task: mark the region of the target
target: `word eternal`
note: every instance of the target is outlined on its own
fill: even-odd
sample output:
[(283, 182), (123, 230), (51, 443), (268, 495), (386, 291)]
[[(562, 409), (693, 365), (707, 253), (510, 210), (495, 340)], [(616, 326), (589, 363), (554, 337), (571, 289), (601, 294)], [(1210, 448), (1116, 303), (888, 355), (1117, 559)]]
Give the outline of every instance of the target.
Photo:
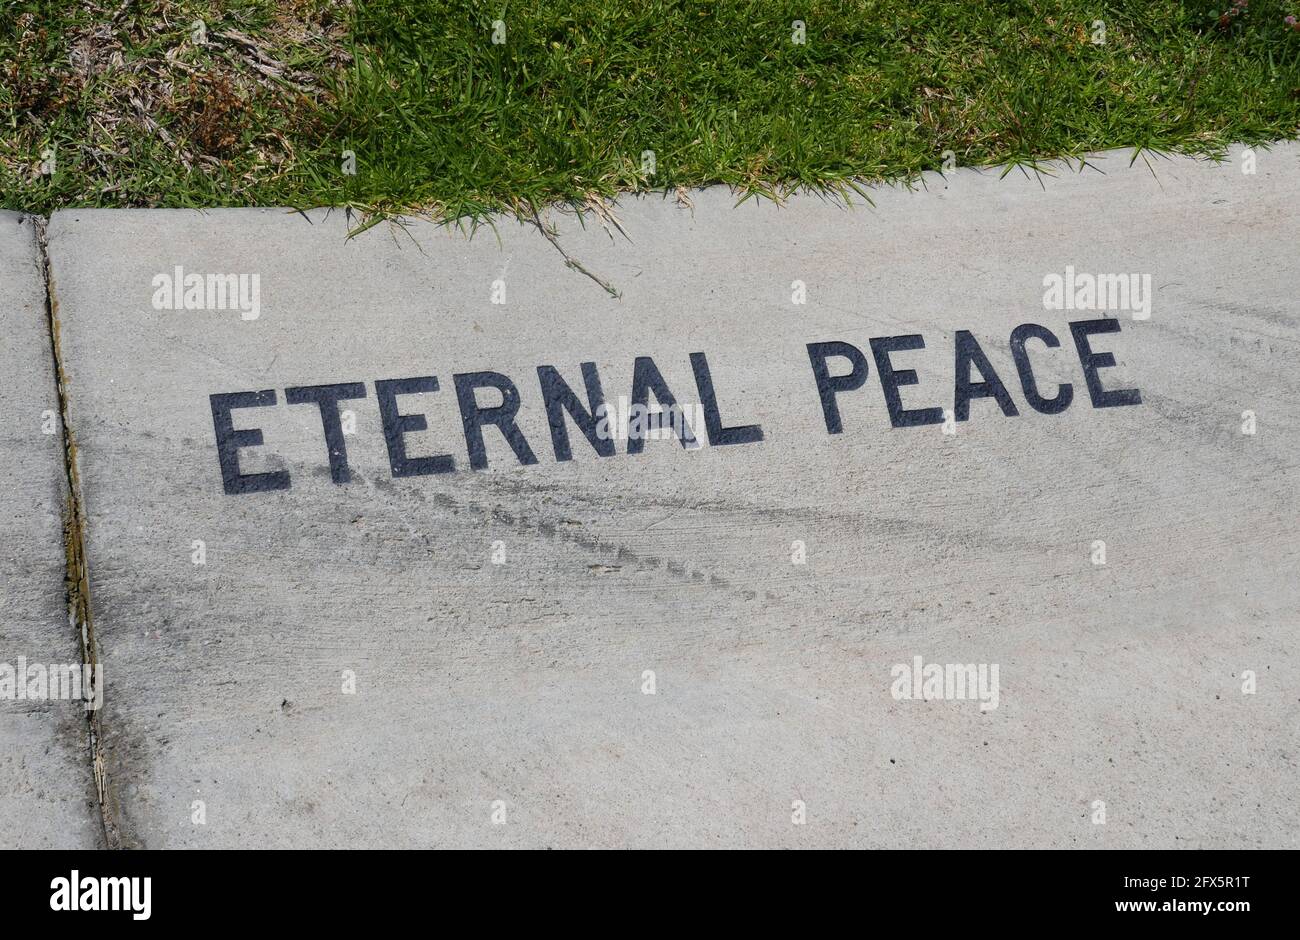
[[(480, 470), (489, 467), (484, 431), (494, 426), (521, 465), (537, 464), (538, 458), (516, 419), (523, 399), (514, 381), (504, 373), (485, 371), (452, 375), (470, 469)], [(552, 364), (536, 367), (555, 461), (569, 461), (573, 456), (568, 425), (575, 425), (599, 458), (616, 455), (615, 436), (609, 429), (609, 411), (595, 362), (580, 364), (586, 395), (586, 404)], [(262, 430), (234, 428), (233, 410), (277, 405), (275, 389), (209, 395), (223, 488), (228, 495), (288, 489), (291, 481), (287, 470), (245, 474), (240, 471), (239, 450), (264, 444)], [(392, 476), (407, 477), (453, 472), (457, 462), (451, 454), (414, 457), (408, 455), (406, 436), (429, 428), (425, 414), (401, 412), (397, 397), (439, 391), (438, 378), (433, 375), (375, 381), (374, 386)], [(699, 444), (676, 396), (651, 356), (635, 357), (629, 400), (639, 417), (636, 432), (627, 434), (626, 454), (639, 454), (655, 430), (668, 428), (685, 449)], [(870, 373), (866, 353), (848, 342), (809, 343), (806, 347), (828, 434), (844, 432), (838, 398), (863, 387)], [(893, 429), (945, 423), (943, 407), (904, 409), (900, 388), (920, 384), (915, 370), (897, 367), (892, 355), (926, 348), (922, 335), (870, 338), (869, 345)], [(1018, 416), (1018, 407), (972, 333), (962, 330), (955, 334), (954, 421), (968, 420), (972, 400), (991, 397), (1006, 416)], [(339, 485), (351, 481), (339, 403), (368, 396), (363, 381), (284, 388), (287, 404), (313, 404), (319, 409), (332, 480)], [(1141, 404), (1139, 389), (1104, 389), (1099, 371), (1117, 364), (1113, 353), (1093, 351), (1089, 336), (1120, 332), (1119, 320), (1106, 318), (1068, 323), (1092, 404), (1100, 408)], [(1059, 339), (1047, 328), (1027, 322), (1011, 332), (1010, 347), (1026, 403), (1041, 414), (1057, 414), (1069, 407), (1075, 394), (1071, 383), (1060, 383), (1050, 399), (1041, 393), (1026, 346), (1033, 339), (1052, 349), (1061, 345)], [(753, 444), (765, 440), (760, 424), (726, 425), (721, 414), (708, 359), (702, 351), (689, 354), (708, 446)], [(478, 390), (495, 390), (501, 403), (485, 407), (477, 401)], [(831, 360), (846, 360), (849, 372), (832, 373)], [(649, 410), (652, 395), (661, 411)]]

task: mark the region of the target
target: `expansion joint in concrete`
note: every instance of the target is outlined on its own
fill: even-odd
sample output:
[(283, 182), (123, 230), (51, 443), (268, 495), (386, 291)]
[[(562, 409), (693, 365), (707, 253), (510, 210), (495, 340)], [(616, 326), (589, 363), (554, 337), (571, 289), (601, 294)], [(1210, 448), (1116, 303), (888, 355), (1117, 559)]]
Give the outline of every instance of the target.
[[(79, 476), (75, 437), (70, 421), (68, 390), (61, 342), (58, 297), (47, 245), (47, 219), (34, 216), (33, 220), (45, 293), (47, 321), (50, 336), (62, 433), (64, 464), (66, 478), (63, 526), (66, 565), (64, 582), (69, 626), (75, 633), (88, 680), (96, 683), (103, 682), (98, 668), (99, 660), (90, 599), (88, 564), (85, 543), (85, 514)], [(100, 712), (87, 710), (88, 751), (105, 846), (118, 849), (121, 845), (120, 833), (113, 816), (110, 786), (102, 746), (102, 728)], [(97, 689), (94, 699), (102, 701), (103, 689)]]

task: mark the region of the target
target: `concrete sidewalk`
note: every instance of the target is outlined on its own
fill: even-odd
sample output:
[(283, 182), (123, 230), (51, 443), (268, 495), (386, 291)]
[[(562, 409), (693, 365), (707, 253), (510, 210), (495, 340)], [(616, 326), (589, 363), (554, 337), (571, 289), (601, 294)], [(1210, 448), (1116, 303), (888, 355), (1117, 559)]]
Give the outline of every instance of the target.
[(64, 667), (81, 665), (82, 655), (65, 605), (63, 516), (66, 488), (62, 431), (45, 304), (45, 290), (34, 219), (0, 211), (0, 291), (4, 341), (0, 348), (0, 469), (4, 482), (4, 496), (0, 504), (0, 848), (88, 848), (104, 842), (92, 779), (85, 704), (49, 695), (51, 676)]
[[(1110, 153), (1092, 170), (1042, 179), (961, 171), (915, 192), (883, 188), (852, 212), (807, 195), (779, 208), (705, 190), (690, 208), (662, 198), (630, 200), (616, 210), (625, 232), (552, 214), (572, 267), (537, 229), (506, 220), (471, 237), (425, 223), (377, 227), (349, 241), (341, 211), (60, 211), (50, 221), (48, 245), (81, 479), (93, 613), (108, 692), (101, 719), (110, 842), (130, 846), (1300, 846), (1296, 769), (1300, 688), (1296, 431), (1300, 431), (1300, 324), (1295, 297), (1299, 147), (1258, 154), (1258, 173), (1180, 159), (1147, 166)], [(700, 447), (628, 437), (591, 419), (597, 383), (615, 412), (674, 394)], [(931, 701), (927, 665), (971, 664), (985, 684)], [(1074, 291), (1102, 274), (1102, 302)]]

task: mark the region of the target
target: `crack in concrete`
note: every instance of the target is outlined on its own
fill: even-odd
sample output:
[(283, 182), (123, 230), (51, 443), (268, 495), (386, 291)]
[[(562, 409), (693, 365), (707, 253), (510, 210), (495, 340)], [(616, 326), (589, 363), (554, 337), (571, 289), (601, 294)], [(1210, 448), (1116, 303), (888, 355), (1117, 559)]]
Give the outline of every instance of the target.
[[(66, 481), (64, 518), (65, 568), (65, 589), (69, 623), (77, 637), (83, 661), (90, 676), (95, 676), (99, 661), (90, 600), (88, 566), (85, 544), (85, 516), (79, 477), (75, 438), (70, 425), (68, 389), (61, 346), (57, 291), (48, 251), (47, 230), (48, 220), (42, 217), (30, 217), (33, 222), (45, 295), (47, 320), (50, 336), (62, 433)], [(111, 808), (111, 793), (102, 746), (103, 735), (99, 711), (86, 711), (91, 765), (105, 845), (109, 848), (121, 848), (121, 836)]]

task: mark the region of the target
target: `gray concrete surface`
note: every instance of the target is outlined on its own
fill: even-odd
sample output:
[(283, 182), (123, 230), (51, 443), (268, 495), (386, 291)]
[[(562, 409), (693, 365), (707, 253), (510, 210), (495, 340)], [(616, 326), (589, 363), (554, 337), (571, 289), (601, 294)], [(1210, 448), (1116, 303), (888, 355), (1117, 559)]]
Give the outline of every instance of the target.
[(79, 665), (81, 656), (73, 628), (69, 625), (63, 584), (65, 565), (62, 517), (66, 479), (42, 276), (33, 219), (0, 211), (0, 309), (4, 339), (0, 349), (0, 474), (4, 480), (0, 508), (0, 848), (91, 848), (103, 842), (94, 797), (84, 704), (49, 697), (49, 667)]
[[(49, 227), (88, 523), (93, 603), (110, 692), (102, 716), (115, 833), (126, 846), (1298, 846), (1298, 411), (1300, 340), (1296, 295), (1300, 148), (1259, 152), (1257, 173), (1181, 159), (1129, 167), (1127, 154), (1103, 154), (1094, 170), (1039, 179), (962, 171), (913, 192), (887, 188), (851, 211), (814, 197), (740, 206), (722, 189), (695, 194), (693, 209), (662, 198), (629, 201), (616, 210), (628, 237), (560, 213), (551, 217), (570, 256), (622, 294), (614, 300), (532, 229), (507, 220), (472, 237), (421, 222), (375, 228), (348, 242), (343, 213), (258, 211), (57, 212)], [(607, 398), (630, 395), (634, 358), (650, 355), (682, 402), (699, 402), (688, 355), (706, 352), (724, 423), (762, 425), (762, 442), (683, 449), (670, 439), (600, 458), (570, 421), (573, 460), (555, 460), (535, 368), (552, 364), (585, 401), (579, 363), (596, 362)], [(953, 435), (937, 425), (891, 429), (876, 361), (863, 387), (838, 396), (844, 433), (828, 434), (806, 344), (876, 338), (921, 333), (927, 348), (892, 356), (921, 382), (901, 389), (903, 406), (953, 408), (956, 331), (971, 331), (1009, 391), (1019, 417), (977, 398)], [(1106, 312), (1044, 309), (1044, 276), (1067, 271), (1150, 275), (1150, 319), (1114, 312), (1122, 331), (1091, 338), (1117, 361), (1099, 373), (1106, 390), (1138, 388), (1140, 405), (1094, 408), (1068, 323), (1107, 317)], [(518, 424), (538, 462), (521, 466), (494, 426), (485, 431), (488, 468), (471, 471), (453, 375), (489, 370), (509, 375), (522, 397)], [(999, 706), (895, 698), (893, 668), (914, 659), (999, 667)], [(209, 395), (267, 390), (278, 403), (233, 412), (233, 428), (262, 430), (264, 445), (239, 451), (242, 474), (288, 472), (289, 489), (225, 494)], [(154, 309), (157, 275), (182, 272), (259, 275), (257, 318), (228, 309)], [(433, 375), (439, 391), (397, 398), (399, 413), (427, 415), (427, 430), (406, 429), (407, 457), (452, 456), (455, 472), (393, 477), (375, 381)], [(364, 382), (345, 441), (352, 482), (333, 483), (317, 405), (285, 403), (288, 387)], [(1075, 402), (1057, 415), (1028, 407), (1008, 339), (1026, 321), (1051, 329), (1061, 347), (1027, 346), (1041, 393), (1072, 382)]]

